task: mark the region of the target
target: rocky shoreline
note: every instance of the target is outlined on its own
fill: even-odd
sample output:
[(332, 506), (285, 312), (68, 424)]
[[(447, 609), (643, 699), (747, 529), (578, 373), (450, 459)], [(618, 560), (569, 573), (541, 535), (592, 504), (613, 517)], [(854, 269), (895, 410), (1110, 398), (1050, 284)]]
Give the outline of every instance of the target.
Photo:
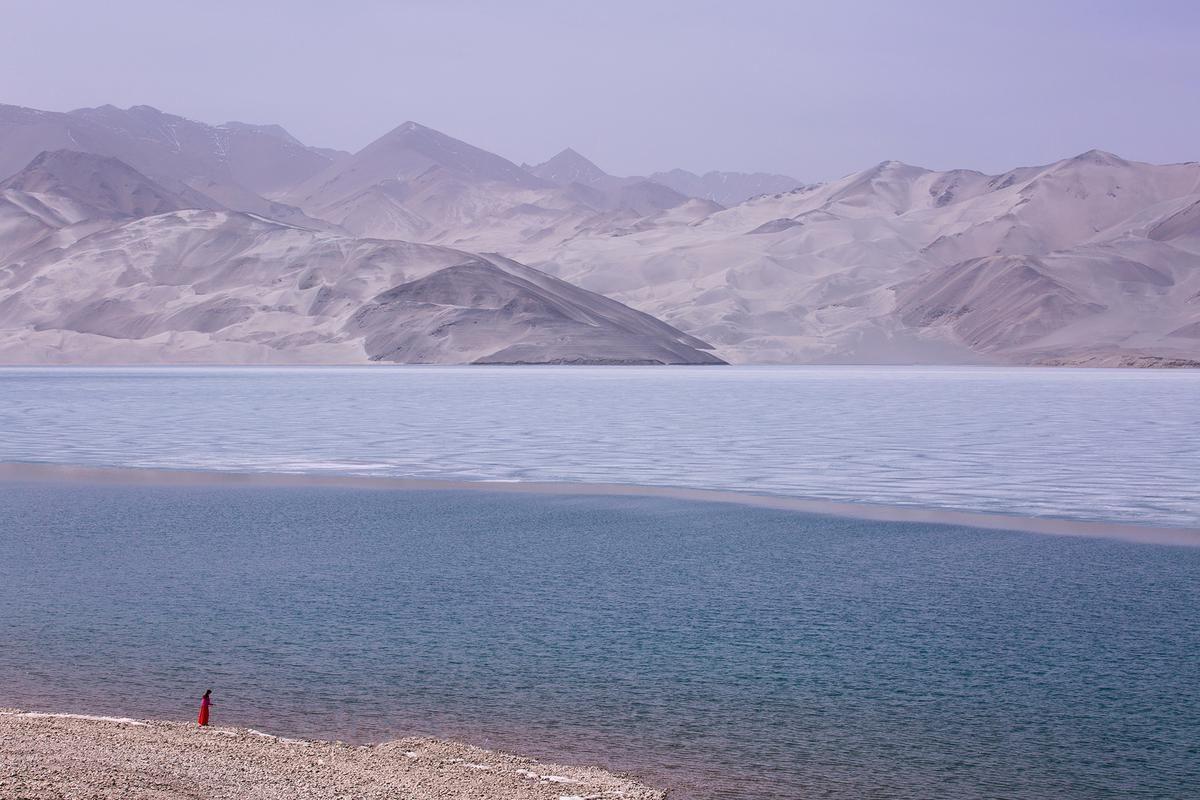
[(385, 799), (434, 800), (493, 798), (497, 800), (665, 800), (665, 792), (647, 787), (630, 776), (617, 775), (598, 768), (561, 766), (462, 744), (426, 738), (407, 738), (366, 746), (278, 737), (245, 728), (200, 727), (193, 723), (42, 713), (0, 708), (0, 797), (24, 800), (61, 800), (213, 798), (268, 800), (380, 800)]

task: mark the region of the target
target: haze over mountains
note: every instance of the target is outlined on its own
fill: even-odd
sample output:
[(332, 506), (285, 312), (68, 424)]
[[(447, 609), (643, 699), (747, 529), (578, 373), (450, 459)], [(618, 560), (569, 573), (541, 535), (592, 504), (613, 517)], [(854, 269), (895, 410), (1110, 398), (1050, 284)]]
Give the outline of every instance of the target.
[(783, 192), (803, 187), (800, 182), (787, 176), (768, 173), (747, 173), (712, 171), (700, 175), (681, 169), (674, 169), (666, 172), (656, 172), (649, 176), (650, 180), (673, 189), (686, 196), (707, 199), (726, 206), (734, 205), (759, 195)]
[(993, 176), (965, 170), (934, 171), (890, 161), (818, 187), (767, 174), (661, 172), (645, 177), (613, 177), (570, 147), (536, 166), (522, 166), (414, 122), (404, 123), (354, 154), (306, 146), (278, 126), (235, 123), (211, 126), (140, 106), (55, 113), (0, 105), (0, 363), (226, 362), (243, 363), (392, 362), (747, 363), (1053, 363), (1101, 365), (1200, 365), (1200, 164), (1137, 164), (1100, 151)]

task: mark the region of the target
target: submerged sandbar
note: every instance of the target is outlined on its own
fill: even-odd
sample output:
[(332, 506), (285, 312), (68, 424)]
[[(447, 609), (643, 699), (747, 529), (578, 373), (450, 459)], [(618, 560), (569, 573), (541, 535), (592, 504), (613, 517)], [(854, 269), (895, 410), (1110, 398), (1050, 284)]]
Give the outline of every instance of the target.
[(465, 481), (343, 474), (286, 473), (91, 466), (42, 463), (0, 462), (0, 482), (35, 482), (159, 486), (210, 486), (346, 488), (397, 491), (466, 491), (579, 496), (654, 497), (688, 501), (733, 504), (804, 513), (885, 522), (923, 523), (1052, 535), (1111, 539), (1148, 544), (1200, 546), (1200, 527), (1172, 527), (1051, 517), (1013, 515), (926, 507), (845, 502), (726, 490), (602, 483)]

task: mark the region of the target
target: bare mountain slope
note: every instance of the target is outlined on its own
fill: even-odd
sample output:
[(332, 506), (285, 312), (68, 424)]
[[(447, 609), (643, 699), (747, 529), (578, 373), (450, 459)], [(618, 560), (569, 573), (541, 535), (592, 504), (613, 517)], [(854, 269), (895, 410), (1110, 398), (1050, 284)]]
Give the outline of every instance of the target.
[(509, 250), (515, 257), (653, 314), (716, 345), (724, 357), (741, 362), (908, 361), (928, 362), (1181, 363), (1200, 361), (1200, 351), (1188, 332), (1200, 316), (1200, 241), (1195, 210), (1200, 199), (1200, 164), (1148, 165), (1093, 151), (1046, 166), (1022, 168), (995, 177), (965, 170), (938, 172), (889, 161), (832, 183), (766, 196), (674, 226), (647, 219), (622, 235), (577, 235), (516, 245)]
[(143, 105), (122, 109), (110, 105), (61, 113), (0, 105), (0, 173), (7, 175), (24, 166), (39, 150), (72, 149), (117, 157), (144, 173), (184, 180), (199, 176), (220, 177), (263, 195), (285, 189), (329, 165), (331, 159), (297, 141), (278, 125), (264, 126), (233, 122), (215, 127)]
[(399, 126), (348, 158), (333, 164), (289, 192), (289, 199), (303, 207), (317, 209), (328, 207), (385, 181), (404, 181), (416, 178), (433, 169), (476, 183), (497, 183), (523, 189), (545, 188), (549, 184), (502, 158), (411, 121)]
[(26, 195), (36, 195), (45, 200), (52, 198), (69, 202), (57, 205), (61, 214), (72, 222), (99, 217), (139, 217), (191, 208), (219, 209), (221, 205), (190, 188), (179, 192), (172, 192), (141, 174), (118, 159), (67, 150), (40, 153), (20, 172), (0, 182), (0, 193), (19, 192)]
[[(306, 257), (373, 240), (420, 241), (458, 255), (437, 269), (349, 296), (335, 316), (343, 327), (333, 332), (323, 310), (306, 337), (270, 344), (245, 358), (274, 358), (302, 340), (306, 359), (356, 348), (354, 358), (391, 353), (407, 358), (484, 358), (517, 346), (521, 325), (557, 336), (557, 360), (585, 360), (593, 356), (572, 351), (575, 333), (638, 329), (627, 316), (599, 322), (573, 312), (559, 319), (546, 287), (505, 259), (512, 258), (666, 321), (677, 329), (640, 332), (658, 342), (650, 357), (621, 334), (612, 340), (627, 360), (663, 360), (676, 344), (698, 347), (679, 330), (715, 344), (723, 358), (744, 362), (1200, 364), (1200, 164), (1142, 164), (1094, 150), (1058, 162), (989, 175), (970, 170), (935, 171), (890, 160), (824, 185), (789, 188), (785, 176), (660, 172), (654, 180), (611, 176), (570, 148), (535, 167), (525, 167), (420, 125), (408, 122), (352, 155), (306, 147), (277, 126), (230, 123), (214, 128), (143, 107), (85, 109), (64, 115), (0, 105), (0, 177), (15, 173), (43, 150), (73, 150), (121, 159), (72, 166), (65, 186), (50, 163), (0, 187), (0, 273), (9, 283), (55, 272), (57, 260), (106, 262), (124, 251), (123, 238), (102, 252), (91, 245), (140, 230), (130, 217), (162, 218), (154, 232), (128, 240), (168, 261), (179, 241), (211, 253), (248, 235), (246, 225), (268, 225), (264, 238), (283, 242), (282, 229), (308, 238), (289, 246)], [(243, 320), (208, 332), (203, 347), (249, 353), (244, 323), (269, 340), (268, 324)], [(229, 255), (262, 274), (289, 267), (292, 249), (249, 257)], [(217, 224), (180, 207), (247, 211)], [(403, 317), (423, 333), (410, 336), (376, 325), (379, 319)], [(218, 300), (240, 308), (270, 285), (251, 282), (241, 295)], [(75, 309), (61, 318), (80, 328), (106, 315)], [(176, 329), (159, 318), (143, 324), (157, 336)], [(20, 313), (39, 313), (56, 302), (47, 294)], [(310, 309), (342, 302), (331, 287)], [(756, 195), (727, 208), (710, 198), (740, 198)], [(453, 330), (435, 347), (422, 338)], [(598, 314), (594, 299), (571, 301)], [(130, 313), (139, 320), (150, 312), (147, 302)], [(435, 307), (458, 309), (439, 322)], [(229, 264), (200, 264), (199, 275)], [(550, 341), (533, 337), (546, 358)], [(149, 175), (140, 182), (121, 166)]]
[(146, 217), (90, 235), (64, 248), (0, 268), (0, 361), (7, 363), (351, 363), (378, 360), (411, 363), (720, 363), (697, 348), (705, 345), (639, 312), (575, 287), (510, 262), (438, 247), (377, 240), (361, 240), (287, 226), (238, 213), (193, 210)]
[(288, 193), (283, 199), (358, 235), (412, 239), (464, 247), (487, 243), (507, 247), (509, 242), (541, 238), (546, 232), (602, 228), (611, 224), (623, 225), (687, 202), (685, 197), (664, 186), (642, 179), (622, 179), (609, 176), (573, 151), (566, 151), (552, 164), (526, 170), (502, 158), (416, 123), (407, 122), (348, 158), (339, 160)]
[(0, 177), (6, 177), (20, 170), (40, 152), (67, 149), (117, 158), (174, 192), (189, 187), (231, 208), (316, 227), (325, 226), (293, 207), (268, 199), (265, 195), (282, 191), (330, 164), (333, 158), (263, 126), (229, 124), (217, 127), (159, 111), (146, 105), (124, 109), (108, 106), (62, 113), (0, 105)]
[(0, 363), (286, 363), (392, 361), (411, 363), (720, 363), (702, 343), (646, 315), (506, 259), (405, 242), (361, 239), (312, 230), (232, 211), (188, 207), (199, 195), (175, 195), (116, 159), (68, 151), (39, 155), (27, 168), (0, 185), (0, 301)]
[(23, 170), (0, 183), (0, 259), (15, 256), (24, 251), (62, 248), (82, 237), (122, 220), (189, 208), (218, 209), (220, 204), (186, 187), (180, 192), (171, 192), (117, 159), (68, 150), (41, 153)]
[(560, 186), (590, 189), (594, 194), (589, 197), (588, 204), (599, 209), (625, 210), (640, 216), (650, 215), (685, 204), (689, 197), (659, 182), (640, 177), (617, 177), (607, 173), (573, 149), (567, 148), (542, 164), (528, 168), (533, 174)]
[(1053, 278), (1045, 263), (1035, 257), (994, 256), (969, 260), (925, 275), (909, 284), (898, 287), (897, 310), (903, 323), (915, 329), (944, 325), (973, 350), (985, 352), (1025, 345), (1080, 318), (1104, 312), (1105, 306), (1085, 300), (1077, 293)]
[(413, 122), (407, 122), (347, 158), (341, 159), (292, 189), (283, 199), (305, 209), (310, 214), (335, 223), (358, 235), (392, 238), (417, 238), (428, 242), (453, 241), (475, 225), (495, 225), (499, 216), (518, 214), (525, 208), (554, 215), (560, 212), (538, 205), (552, 185), (502, 158)]
[[(722, 206), (735, 205), (760, 194), (773, 194), (792, 190), (802, 186), (801, 182), (787, 176), (763, 173), (720, 172), (714, 171), (699, 175), (680, 169), (654, 173), (648, 177), (618, 177), (607, 173), (572, 148), (566, 148), (544, 163), (525, 167), (535, 175), (560, 185), (578, 183), (608, 192), (619, 186), (642, 183), (662, 187), (678, 197), (707, 200)], [(662, 205), (658, 208), (668, 208), (672, 206)]]
[(670, 329), (658, 320), (505, 259), (493, 257), (466, 260), (378, 294), (353, 314), (346, 329), (364, 334), (364, 346), (371, 359), (413, 363), (445, 362), (447, 353), (455, 354), (453, 359), (478, 363), (644, 363), (717, 363), (716, 359), (696, 351), (705, 344)]
[(574, 183), (604, 189), (610, 182), (623, 180), (608, 174), (594, 163), (571, 148), (566, 148), (547, 161), (535, 166), (524, 165), (529, 172), (538, 177), (555, 184), (564, 186)]

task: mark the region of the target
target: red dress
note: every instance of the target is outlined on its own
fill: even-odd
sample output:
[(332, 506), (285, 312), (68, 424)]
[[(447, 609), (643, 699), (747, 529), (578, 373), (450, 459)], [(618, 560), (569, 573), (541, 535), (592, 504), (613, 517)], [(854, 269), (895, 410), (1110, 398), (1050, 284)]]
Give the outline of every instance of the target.
[(208, 696), (204, 696), (201, 701), (198, 719), (198, 724), (201, 726), (207, 726), (209, 721), (210, 700)]

